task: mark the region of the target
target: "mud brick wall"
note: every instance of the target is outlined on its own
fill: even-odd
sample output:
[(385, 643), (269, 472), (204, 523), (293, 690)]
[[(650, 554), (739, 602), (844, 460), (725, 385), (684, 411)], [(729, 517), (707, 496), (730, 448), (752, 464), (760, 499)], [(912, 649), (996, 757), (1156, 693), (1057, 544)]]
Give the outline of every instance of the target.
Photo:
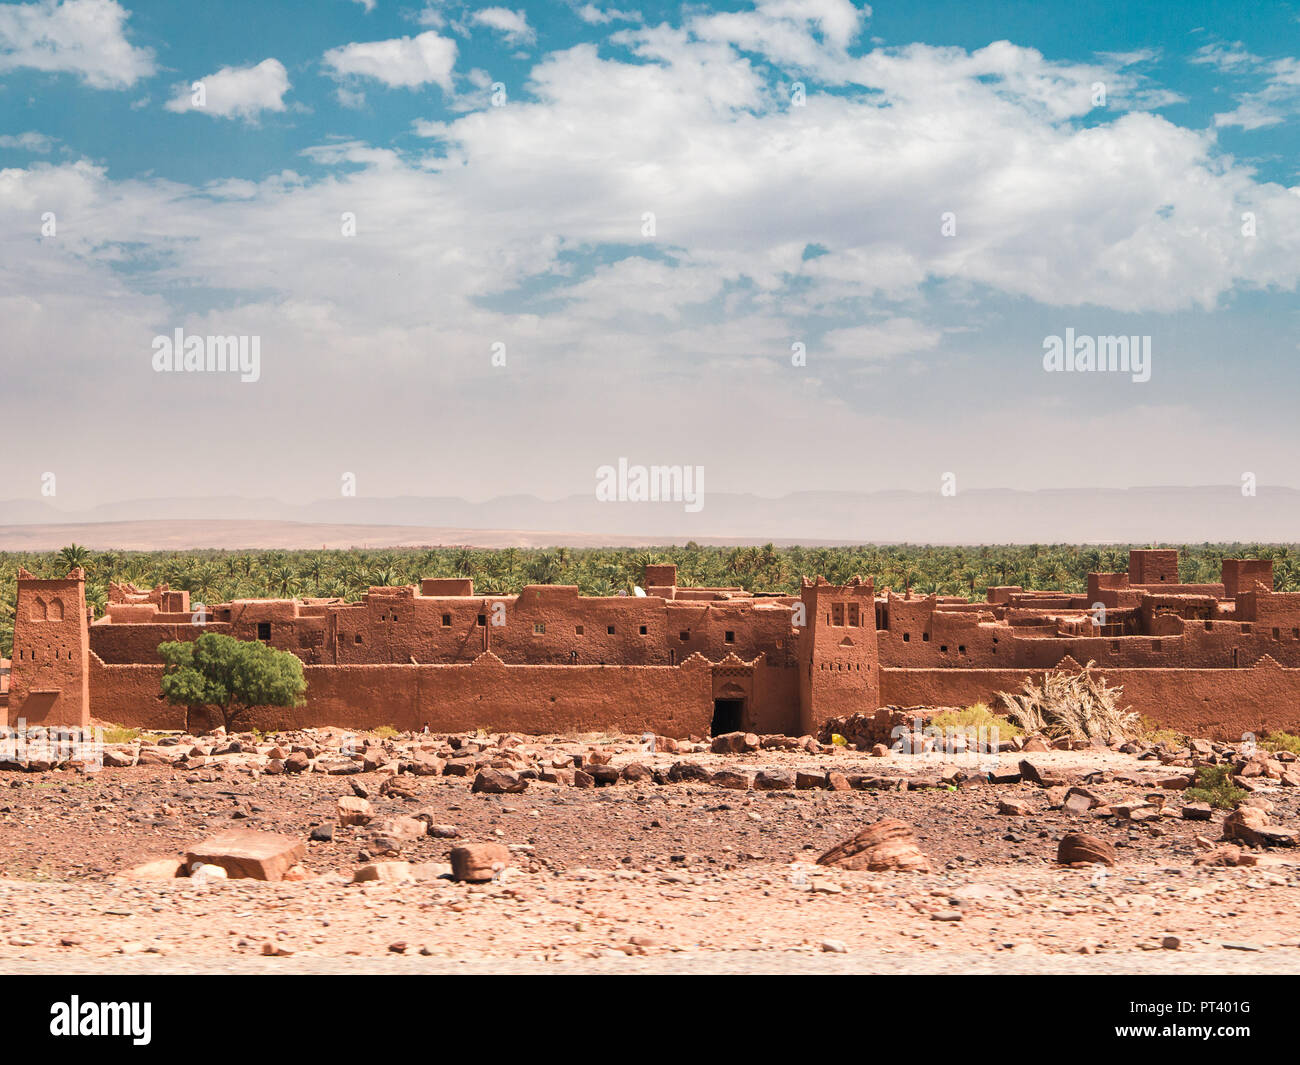
[[(681, 668), (633, 666), (512, 666), (487, 655), (468, 665), (306, 666), (308, 693), (306, 705), (298, 708), (257, 708), (243, 726), (269, 730), (331, 725), (360, 731), (387, 725), (403, 730), (462, 731), (477, 729), (539, 733), (590, 731), (653, 732), (674, 737), (708, 734), (713, 709), (712, 674), (708, 663), (687, 664)], [(162, 666), (105, 664), (96, 660), (91, 669), (92, 699), (97, 719), (137, 728), (178, 729), (184, 726), (184, 709), (170, 706), (158, 697)]]

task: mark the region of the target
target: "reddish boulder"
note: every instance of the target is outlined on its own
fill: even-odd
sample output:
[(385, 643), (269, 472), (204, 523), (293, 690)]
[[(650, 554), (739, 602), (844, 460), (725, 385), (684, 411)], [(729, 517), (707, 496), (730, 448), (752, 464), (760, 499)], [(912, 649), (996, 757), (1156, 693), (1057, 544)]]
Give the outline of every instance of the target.
[(504, 794), (513, 794), (523, 792), (527, 787), (527, 780), (521, 778), (515, 774), (505, 770), (486, 768), (478, 772), (471, 789), (473, 793)]
[(930, 872), (929, 859), (920, 851), (910, 826), (900, 820), (888, 818), (867, 826), (854, 836), (833, 847), (817, 859), (817, 864), (837, 867), (850, 870)]
[(1085, 864), (1101, 864), (1112, 866), (1116, 864), (1116, 854), (1112, 845), (1094, 836), (1083, 833), (1068, 833), (1061, 840), (1058, 846), (1057, 862), (1064, 865)]
[(495, 843), (477, 843), (454, 848), (450, 855), (453, 876), (457, 881), (480, 882), (490, 881), (509, 865), (511, 856), (507, 846)]
[(214, 865), (224, 869), (229, 878), (248, 878), (269, 881), (280, 881), (287, 870), (301, 861), (306, 855), (305, 843), (285, 835), (245, 829), (231, 829), (191, 846), (186, 852), (186, 865), (191, 868), (198, 864)]

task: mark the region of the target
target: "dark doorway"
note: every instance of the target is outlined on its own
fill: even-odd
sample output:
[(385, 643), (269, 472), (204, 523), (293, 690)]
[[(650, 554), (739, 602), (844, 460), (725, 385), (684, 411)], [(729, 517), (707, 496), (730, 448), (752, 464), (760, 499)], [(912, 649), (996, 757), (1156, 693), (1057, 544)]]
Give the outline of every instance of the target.
[(711, 727), (711, 735), (715, 736), (738, 731), (743, 728), (744, 699), (714, 699), (714, 710)]

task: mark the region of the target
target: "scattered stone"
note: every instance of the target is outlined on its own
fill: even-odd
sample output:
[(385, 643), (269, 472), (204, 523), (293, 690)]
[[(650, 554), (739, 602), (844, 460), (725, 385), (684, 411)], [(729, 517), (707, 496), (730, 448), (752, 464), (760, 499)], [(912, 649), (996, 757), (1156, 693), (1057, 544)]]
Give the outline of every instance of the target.
[(138, 880), (155, 880), (172, 879), (185, 876), (185, 865), (180, 859), (170, 858), (162, 858), (145, 863), (118, 874), (119, 878)]
[(490, 881), (510, 864), (511, 856), (509, 849), (505, 845), (494, 843), (477, 843), (454, 848), (450, 855), (453, 876), (457, 881), (480, 882)]
[(760, 791), (787, 790), (793, 789), (795, 784), (795, 776), (792, 771), (781, 769), (759, 771), (755, 776), (753, 784), (755, 789)]
[(669, 769), (667, 779), (672, 783), (685, 782), (705, 784), (710, 783), (713, 774), (703, 766), (696, 763), (684, 762), (677, 762)]
[(866, 827), (852, 837), (831, 848), (817, 859), (817, 864), (838, 867), (851, 870), (930, 872), (930, 863), (917, 844), (911, 827), (897, 819), (887, 818)]
[(191, 846), (186, 853), (186, 863), (192, 868), (197, 863), (220, 866), (230, 878), (248, 878), (269, 881), (280, 881), (286, 871), (305, 857), (306, 849), (303, 843), (285, 835), (257, 831), (249, 829), (231, 829)]
[(396, 882), (406, 882), (415, 880), (411, 865), (405, 862), (374, 862), (357, 867), (353, 874), (353, 883), (360, 883), (373, 881)]
[(714, 737), (709, 748), (714, 753), (751, 753), (759, 750), (761, 745), (759, 737), (752, 733), (734, 732)]
[(1068, 833), (1059, 842), (1056, 862), (1067, 865), (1084, 864), (1104, 864), (1111, 867), (1116, 864), (1115, 850), (1112, 845), (1096, 837), (1083, 833)]
[(344, 796), (337, 799), (336, 810), (336, 818), (339, 825), (366, 825), (373, 819), (373, 811), (370, 802), (366, 799), (353, 796)]
[(1061, 774), (1049, 769), (1040, 769), (1027, 760), (1021, 760), (1019, 764), (1020, 776), (1025, 781), (1036, 784), (1043, 788), (1062, 787), (1068, 785), (1069, 781)]
[(478, 771), (471, 790), (476, 793), (499, 794), (513, 794), (523, 792), (528, 786), (527, 780), (521, 778), (512, 772), (498, 769), (489, 768)]

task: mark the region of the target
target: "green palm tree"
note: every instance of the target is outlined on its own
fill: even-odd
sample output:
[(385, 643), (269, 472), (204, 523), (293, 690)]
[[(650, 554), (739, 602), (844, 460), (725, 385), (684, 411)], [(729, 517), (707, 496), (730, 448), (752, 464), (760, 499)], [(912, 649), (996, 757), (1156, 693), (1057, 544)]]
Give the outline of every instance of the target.
[(76, 568), (89, 569), (91, 558), (91, 552), (86, 547), (79, 545), (74, 542), (60, 550), (55, 559), (64, 572), (69, 572)]

